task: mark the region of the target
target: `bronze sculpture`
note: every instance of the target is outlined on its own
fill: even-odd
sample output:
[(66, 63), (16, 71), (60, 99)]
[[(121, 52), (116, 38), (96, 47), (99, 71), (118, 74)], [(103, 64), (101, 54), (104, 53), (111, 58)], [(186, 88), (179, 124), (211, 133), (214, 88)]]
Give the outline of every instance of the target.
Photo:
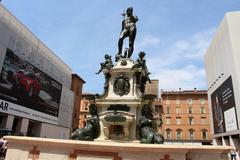
[[(116, 56), (116, 62), (120, 58), (130, 58), (134, 50), (134, 43), (136, 35), (137, 30), (136, 25), (137, 20), (138, 22), (138, 17), (133, 15), (133, 9), (134, 8), (131, 7), (127, 8), (126, 13), (123, 13), (124, 19), (122, 22), (122, 29), (120, 35), (120, 37), (118, 43), (118, 52)], [(124, 57), (122, 56), (122, 52), (123, 42), (126, 37), (129, 37), (129, 48), (125, 51), (124, 55), (125, 53)]]
[(107, 95), (106, 94), (108, 87), (108, 85), (110, 77), (111, 76), (110, 71), (113, 66), (112, 60), (110, 55), (106, 54), (105, 53), (104, 59), (105, 57), (105, 62), (99, 64), (101, 65), (101, 66), (98, 72), (95, 73), (98, 74), (102, 72), (103, 72), (105, 79), (104, 87), (104, 91), (102, 95), (101, 96)]
[(146, 82), (149, 81), (147, 82), (151, 83), (151, 81), (149, 77), (149, 75), (152, 73), (148, 72), (148, 69), (146, 65), (146, 60), (144, 58), (146, 54), (144, 54), (146, 53), (142, 51), (137, 55), (139, 56), (135, 62), (135, 63), (130, 70), (132, 70), (136, 69), (137, 72), (135, 73), (137, 86), (139, 87), (142, 94), (144, 94)]
[(87, 119), (86, 126), (84, 128), (80, 128), (74, 131), (71, 136), (71, 139), (75, 140), (79, 140), (92, 141), (97, 138), (100, 134), (100, 128), (99, 119), (97, 113), (97, 109), (95, 105), (96, 104), (93, 104), (89, 106), (89, 112), (91, 116), (91, 117)]
[(98, 72), (95, 73), (98, 74), (102, 72), (102, 71), (105, 72), (107, 72), (103, 70), (111, 71), (110, 70), (113, 66), (112, 59), (111, 61), (111, 56), (107, 54), (105, 54), (104, 59), (105, 57), (105, 62), (99, 64), (101, 65), (101, 66)]
[(156, 131), (153, 129), (153, 125), (152, 120), (153, 119), (152, 110), (151, 106), (150, 106), (147, 104), (145, 104), (142, 109), (141, 114), (143, 116), (140, 120), (139, 118), (137, 129), (139, 138), (140, 138), (140, 143), (153, 144), (160, 144), (164, 143), (164, 137)]

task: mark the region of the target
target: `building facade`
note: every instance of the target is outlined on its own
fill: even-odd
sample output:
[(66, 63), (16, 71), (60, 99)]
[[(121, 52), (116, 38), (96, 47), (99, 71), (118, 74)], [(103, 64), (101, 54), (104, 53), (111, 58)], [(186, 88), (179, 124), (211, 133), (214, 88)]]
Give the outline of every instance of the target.
[(84, 96), (81, 100), (80, 111), (79, 128), (84, 128), (86, 124), (87, 117), (89, 114), (89, 110), (90, 100), (85, 97)]
[(161, 91), (161, 100), (162, 110), (160, 110), (162, 117), (163, 123), (161, 131), (164, 135), (166, 143), (187, 143), (206, 144), (210, 144), (211, 142), (210, 116), (209, 115), (208, 106), (207, 91), (202, 90), (195, 90), (177, 91)]
[(74, 93), (75, 93), (74, 100), (74, 105), (72, 117), (72, 129), (75, 130), (77, 128), (79, 128), (80, 114), (81, 103), (82, 97), (82, 91), (83, 85), (85, 82), (83, 79), (76, 74), (73, 74), (72, 77), (72, 83), (71, 88)]
[(72, 116), (74, 104), (74, 94), (71, 90), (72, 74), (72, 69), (60, 59), (30, 31), (20, 22), (5, 8), (0, 3), (0, 85), (0, 129), (7, 129), (13, 131), (15, 134), (42, 137), (59, 138), (68, 139), (72, 123)]
[(240, 121), (240, 98), (236, 98), (240, 96), (240, 44), (239, 46), (240, 38), (240, 11), (236, 12), (232, 12), (226, 13), (214, 36), (214, 37), (205, 55), (205, 60), (206, 74), (208, 86), (208, 94), (210, 109), (212, 113), (211, 118), (212, 123), (213, 141), (214, 145), (228, 145), (232, 146), (236, 148), (237, 157), (239, 160), (239, 149), (240, 143), (239, 139), (240, 133), (239, 125)]

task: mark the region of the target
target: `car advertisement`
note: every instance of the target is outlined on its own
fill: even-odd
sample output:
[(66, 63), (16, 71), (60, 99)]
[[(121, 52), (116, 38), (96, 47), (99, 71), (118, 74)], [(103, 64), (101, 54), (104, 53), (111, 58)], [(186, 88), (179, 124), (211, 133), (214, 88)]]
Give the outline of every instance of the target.
[[(53, 119), (52, 123), (56, 123), (56, 119), (58, 116), (60, 101), (61, 97), (62, 85), (39, 69), (28, 62), (22, 59), (9, 49), (7, 49), (5, 57), (0, 76), (0, 99), (3, 104), (4, 102), (3, 108), (0, 107), (3, 110), (5, 105), (8, 105), (8, 107), (13, 108), (18, 105), (22, 110), (30, 112), (33, 110), (41, 113), (46, 120), (48, 119), (47, 114)], [(39, 120), (39, 117), (34, 117)], [(10, 104), (6, 104), (8, 101)], [(41, 115), (34, 113), (37, 115)]]
[(238, 128), (236, 112), (235, 100), (234, 95), (232, 80), (231, 76), (226, 80), (211, 94), (211, 99), (212, 111), (214, 130), (214, 134), (217, 134), (235, 130), (239, 129)]

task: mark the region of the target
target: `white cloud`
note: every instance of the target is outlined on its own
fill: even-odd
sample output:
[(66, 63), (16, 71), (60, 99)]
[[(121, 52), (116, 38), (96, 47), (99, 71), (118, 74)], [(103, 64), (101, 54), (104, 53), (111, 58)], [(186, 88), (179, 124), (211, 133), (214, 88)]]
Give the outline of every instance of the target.
[(136, 48), (142, 48), (149, 47), (155, 45), (159, 45), (160, 41), (161, 40), (157, 37), (155, 37), (151, 35), (147, 35), (143, 37), (140, 41), (136, 43)]
[(179, 88), (186, 89), (202, 88), (206, 85), (205, 78), (205, 73), (204, 68), (199, 67), (192, 65), (187, 65), (181, 68), (174, 68), (176, 69), (167, 68), (160, 70), (156, 73), (151, 76), (152, 78), (156, 78), (159, 79), (160, 87), (161, 89), (168, 90), (175, 90)]
[(175, 45), (177, 46), (175, 47), (181, 50), (185, 50), (189, 48), (190, 46), (189, 42), (185, 41), (179, 41), (178, 43), (177, 41)]
[(201, 88), (206, 88), (205, 70), (203, 63), (203, 57), (206, 50), (212, 38), (215, 29), (211, 29), (196, 33), (189, 37), (185, 39), (177, 41), (170, 45), (166, 45), (163, 49), (159, 51), (162, 54), (157, 56), (148, 58), (147, 60), (147, 64), (152, 74), (150, 77), (153, 79), (159, 79), (159, 88), (166, 90), (175, 90), (179, 88), (186, 89)]
[(193, 34), (193, 35), (185, 40), (176, 42), (175, 44), (175, 48), (179, 50), (177, 51), (183, 56), (190, 59), (195, 59), (202, 58), (204, 54), (204, 53), (210, 42), (214, 32), (215, 32), (215, 28), (211, 29)]

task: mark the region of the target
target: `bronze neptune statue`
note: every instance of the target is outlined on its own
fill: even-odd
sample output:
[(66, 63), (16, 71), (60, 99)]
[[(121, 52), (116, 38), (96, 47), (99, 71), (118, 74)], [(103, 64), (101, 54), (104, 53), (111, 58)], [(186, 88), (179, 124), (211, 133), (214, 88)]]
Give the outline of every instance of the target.
[[(137, 30), (136, 25), (137, 20), (138, 22), (138, 17), (133, 15), (133, 9), (134, 8), (131, 7), (127, 8), (126, 13), (123, 13), (124, 19), (122, 22), (122, 29), (120, 35), (120, 37), (118, 43), (118, 52), (116, 56), (116, 62), (120, 58), (130, 58), (134, 50), (134, 43), (136, 35)], [(127, 49), (127, 53), (124, 57), (122, 56), (122, 52), (123, 42), (126, 37), (129, 37), (129, 48)]]

